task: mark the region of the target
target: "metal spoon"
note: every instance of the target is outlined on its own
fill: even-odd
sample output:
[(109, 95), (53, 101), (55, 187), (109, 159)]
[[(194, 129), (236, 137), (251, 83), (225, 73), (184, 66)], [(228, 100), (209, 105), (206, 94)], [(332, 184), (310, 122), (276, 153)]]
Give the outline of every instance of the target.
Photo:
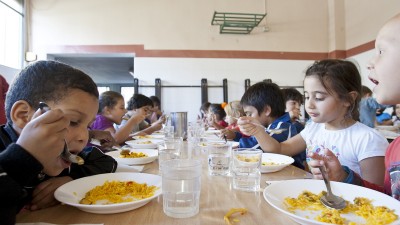
[[(63, 151), (61, 154), (61, 156), (63, 159), (72, 163), (76, 163), (76, 164), (80, 165), (84, 164), (84, 160), (80, 156), (72, 154), (71, 153), (68, 149), (68, 147), (66, 142), (64, 139), (64, 143), (65, 142)], [(46, 103), (42, 102), (39, 103), (39, 108), (44, 112), (49, 111), (50, 109), (50, 108)]]
[(327, 190), (327, 194), (321, 197), (320, 200), (322, 204), (329, 208), (336, 209), (342, 209), (346, 207), (346, 201), (342, 198), (333, 194), (331, 189), (330, 182), (330, 181), (326, 173), (325, 167), (324, 166), (320, 166), (319, 169), (320, 170), (324, 180)]

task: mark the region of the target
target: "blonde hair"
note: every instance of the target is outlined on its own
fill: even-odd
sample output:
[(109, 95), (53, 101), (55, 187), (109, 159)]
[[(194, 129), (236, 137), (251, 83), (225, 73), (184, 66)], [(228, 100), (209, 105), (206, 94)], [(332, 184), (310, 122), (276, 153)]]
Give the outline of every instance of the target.
[(226, 105), (224, 108), (225, 111), (228, 116), (234, 117), (239, 118), (237, 117), (245, 116), (245, 114), (242, 105), (241, 106), (240, 101), (232, 101), (227, 104)]

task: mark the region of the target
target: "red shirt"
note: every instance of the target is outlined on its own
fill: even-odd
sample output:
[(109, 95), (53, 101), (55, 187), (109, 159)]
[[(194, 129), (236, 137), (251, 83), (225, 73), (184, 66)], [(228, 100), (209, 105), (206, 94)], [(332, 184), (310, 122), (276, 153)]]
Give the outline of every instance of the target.
[(8, 92), (9, 85), (6, 80), (5, 80), (3, 76), (0, 75), (0, 125), (2, 124), (6, 124), (7, 121), (5, 113), (5, 101), (7, 90)]

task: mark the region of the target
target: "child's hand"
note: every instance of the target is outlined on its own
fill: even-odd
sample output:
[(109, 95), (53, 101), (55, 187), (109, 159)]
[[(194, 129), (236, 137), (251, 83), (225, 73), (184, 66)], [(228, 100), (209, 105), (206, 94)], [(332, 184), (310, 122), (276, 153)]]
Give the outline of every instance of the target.
[(222, 128), (220, 138), (223, 139), (224, 139), (224, 136), (226, 136), (227, 140), (233, 140), (236, 136), (235, 130), (223, 129)]
[(34, 157), (43, 165), (45, 173), (51, 176), (57, 176), (66, 166), (60, 156), (65, 144), (65, 137), (70, 121), (65, 117), (63, 112), (59, 109), (53, 109), (41, 115), (40, 109), (34, 113), (31, 121), (28, 122), (22, 130), (19, 138), (16, 143), (20, 145)]
[(117, 144), (116, 143), (115, 140), (109, 131), (99, 130), (91, 130), (89, 131), (90, 135), (89, 136), (100, 141), (101, 147), (104, 149), (110, 148)]
[(145, 120), (146, 116), (145, 111), (144, 113), (144, 109), (142, 112), (140, 111), (137, 113), (133, 115), (132, 116), (130, 119), (130, 120), (134, 121), (135, 124), (138, 124), (144, 120)]
[(289, 114), (292, 121), (299, 119), (301, 116), (301, 112), (299, 108), (294, 108), (293, 110), (289, 111)]
[(241, 132), (246, 135), (249, 136), (254, 136), (258, 133), (260, 132), (264, 132), (265, 134), (265, 129), (259, 122), (259, 121), (252, 117), (240, 117), (238, 121), (237, 120), (237, 124), (239, 127)]
[(314, 160), (309, 161), (308, 164), (311, 168), (310, 167), (311, 172), (314, 176), (315, 179), (323, 179), (322, 175), (318, 167), (321, 166), (325, 166), (326, 170), (328, 176), (331, 181), (337, 181), (341, 182), (341, 181), (345, 180), (348, 175), (343, 169), (338, 159), (334, 154), (333, 152), (328, 149), (324, 149), (324, 155), (320, 155), (312, 152), (308, 154), (309, 157), (313, 159)]
[(36, 210), (45, 208), (53, 206), (60, 203), (55, 199), (54, 194), (55, 190), (59, 187), (68, 182), (74, 180), (70, 177), (68, 176), (64, 176), (62, 177), (55, 177), (45, 181), (41, 183), (34, 189), (33, 194), (33, 198), (30, 206), (30, 210)]

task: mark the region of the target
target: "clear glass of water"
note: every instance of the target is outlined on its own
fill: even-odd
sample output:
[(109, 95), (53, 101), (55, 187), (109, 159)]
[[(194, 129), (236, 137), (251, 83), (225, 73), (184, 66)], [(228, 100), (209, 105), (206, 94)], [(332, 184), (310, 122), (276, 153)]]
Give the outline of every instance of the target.
[(176, 218), (185, 218), (195, 216), (199, 211), (199, 204), (201, 185), (201, 174), (202, 168), (200, 160), (186, 159), (176, 159), (172, 160), (166, 161), (163, 166), (162, 180), (163, 208), (164, 213), (168, 216)]
[(261, 175), (260, 170), (262, 159), (262, 150), (258, 149), (239, 148), (237, 149), (233, 149), (232, 160), (233, 160), (232, 167), (233, 188), (239, 190), (251, 192), (258, 191), (260, 187), (260, 181)]
[(218, 142), (209, 142), (208, 144), (207, 142), (208, 158), (208, 167), (209, 175), (216, 176), (221, 176), (228, 175), (230, 172), (231, 150), (231, 145), (230, 143)]
[(158, 144), (158, 156), (159, 168), (159, 172), (162, 173), (162, 167), (164, 162), (168, 160), (177, 159), (181, 158), (181, 152), (183, 148), (183, 140), (180, 136), (180, 138), (175, 138), (171, 137), (169, 138), (164, 138), (164, 140)]
[(166, 125), (164, 128), (164, 132), (165, 138), (173, 138), (175, 135), (174, 131), (174, 129), (175, 131), (174, 126), (170, 125)]

